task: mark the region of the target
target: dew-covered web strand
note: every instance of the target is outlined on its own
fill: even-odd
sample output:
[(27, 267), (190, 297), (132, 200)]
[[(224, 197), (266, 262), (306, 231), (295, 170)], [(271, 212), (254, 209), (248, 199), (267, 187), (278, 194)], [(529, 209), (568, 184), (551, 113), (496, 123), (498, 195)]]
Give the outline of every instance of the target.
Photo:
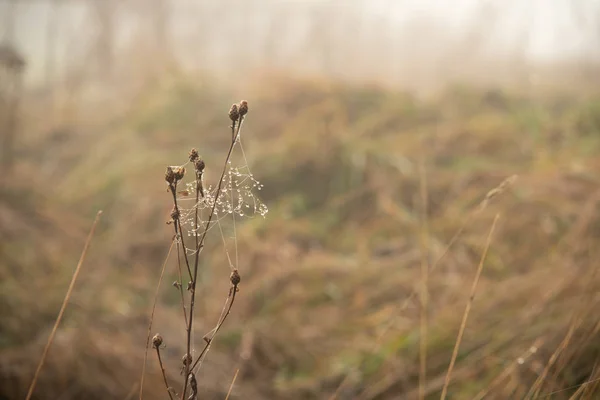
[(228, 249), (228, 248), (222, 227), (222, 226), (219, 219), (218, 218), (217, 222), (219, 229), (224, 248), (230, 269), (234, 269)]

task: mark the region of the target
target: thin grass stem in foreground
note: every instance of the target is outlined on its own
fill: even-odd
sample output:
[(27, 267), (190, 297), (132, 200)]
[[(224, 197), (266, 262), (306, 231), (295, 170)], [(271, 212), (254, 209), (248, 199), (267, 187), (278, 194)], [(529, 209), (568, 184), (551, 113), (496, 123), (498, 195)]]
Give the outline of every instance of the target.
[(84, 261), (93, 236), (98, 222), (103, 211), (99, 210), (96, 215), (96, 217), (90, 230), (78, 263), (65, 296), (60, 310), (54, 325), (44, 349), (28, 391), (26, 398), (26, 400), (30, 400), (32, 396), (42, 367), (44, 363), (58, 327), (62, 319), (67, 305), (72, 293), (73, 288), (79, 274)]
[(496, 214), (488, 235), (486, 242), (471, 289), (469, 299), (466, 306), (457, 338), (447, 372), (440, 400), (445, 400), (453, 369), (458, 353), (468, 318), (475, 296), (476, 291), (483, 267), (486, 256), (490, 246), (493, 233), (500, 215)]

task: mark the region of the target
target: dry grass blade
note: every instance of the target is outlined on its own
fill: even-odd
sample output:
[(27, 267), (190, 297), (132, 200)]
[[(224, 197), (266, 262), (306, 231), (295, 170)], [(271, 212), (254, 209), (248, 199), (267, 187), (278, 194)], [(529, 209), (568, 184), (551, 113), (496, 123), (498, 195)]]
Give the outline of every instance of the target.
[(239, 372), (239, 368), (238, 368), (235, 373), (227, 393), (225, 400), (228, 400), (232, 391), (234, 385), (238, 374)]
[(526, 361), (530, 357), (538, 351), (538, 350), (544, 343), (542, 339), (536, 339), (526, 352), (518, 358), (511, 364), (502, 371), (488, 386), (488, 387), (480, 391), (472, 400), (483, 400), (490, 392), (494, 388), (500, 383), (513, 373), (517, 366)]
[(148, 351), (150, 342), (152, 326), (156, 307), (158, 296), (159, 291), (169, 257), (173, 248), (174, 241), (173, 240), (163, 263), (158, 283), (155, 292), (153, 301), (153, 305), (151, 311), (146, 344), (145, 348), (144, 359), (142, 369), (142, 373), (140, 381), (139, 399), (142, 400), (143, 394), (143, 390), (144, 382)]
[(44, 349), (28, 391), (26, 398), (26, 400), (31, 399), (40, 372), (48, 353), (50, 347), (52, 343), (58, 327), (62, 319), (65, 310), (72, 293), (73, 288), (79, 274), (93, 236), (98, 222), (102, 213), (101, 209), (97, 214), (92, 226), (90, 230), (77, 266), (71, 280), (69, 287), (65, 296), (60, 310), (54, 325)]
[(581, 322), (580, 320), (574, 319), (571, 324), (568, 331), (563, 340), (551, 356), (542, 373), (536, 380), (525, 397), (526, 399), (531, 398), (536, 398), (539, 394), (541, 388), (551, 368), (556, 362), (561, 353), (566, 349), (570, 342), (576, 330)]
[(550, 397), (556, 394), (565, 392), (566, 391), (574, 389), (594, 383), (595, 384), (599, 382), (600, 382), (600, 378), (596, 378), (577, 385), (575, 385), (558, 390), (550, 392), (541, 395), (536, 399), (545, 399)]
[[(471, 210), (468, 214), (459, 228), (455, 233), (440, 255), (437, 257), (428, 270), (428, 276), (435, 270), (443, 258), (448, 254), (450, 250), (458, 240), (470, 222), (484, 210), (485, 210), (491, 200), (506, 191), (517, 179), (518, 175), (513, 175), (507, 178), (496, 187), (488, 192), (482, 201), (478, 204), (477, 208)], [(391, 319), (382, 330), (374, 342), (372, 352), (376, 351), (385, 335), (392, 327), (394, 319)], [(346, 374), (334, 392), (329, 398), (329, 400), (335, 400), (349, 381), (350, 375)], [(413, 299), (418, 294), (418, 290), (413, 290), (409, 296), (405, 300), (399, 309), (398, 313), (405, 310)]]
[(499, 214), (496, 214), (488, 235), (486, 242), (471, 289), (470, 295), (463, 316), (461, 324), (451, 359), (446, 376), (440, 399), (444, 400), (447, 394), (447, 390), (450, 382), (452, 372), (458, 353), (470, 311), (474, 300), (475, 294), (486, 256), (491, 242), (492, 236), (499, 218)]
[(425, 163), (421, 156), (420, 169), (420, 179), (421, 215), (420, 243), (421, 257), (421, 275), (422, 285), (420, 293), (420, 343), (419, 356), (420, 360), (419, 379), (419, 400), (425, 399), (425, 392), (427, 363), (428, 315), (428, 295), (429, 255), (428, 230), (427, 224), (428, 199)]

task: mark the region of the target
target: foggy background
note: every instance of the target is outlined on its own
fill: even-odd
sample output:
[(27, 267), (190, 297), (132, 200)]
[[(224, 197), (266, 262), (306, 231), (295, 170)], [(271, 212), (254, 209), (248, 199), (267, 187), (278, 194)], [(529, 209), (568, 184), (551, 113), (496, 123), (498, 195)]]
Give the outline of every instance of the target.
[[(194, 175), (189, 153), (195, 147), (205, 163), (204, 189), (216, 188), (220, 172), (246, 186), (236, 198), (233, 186), (221, 206), (244, 211), (213, 221), (199, 265), (198, 297), (191, 350), (195, 358), (220, 317), (234, 267), (242, 276), (236, 302), (196, 375), (201, 399), (235, 399), (438, 400), (447, 382), (451, 400), (499, 400), (514, 399), (595, 400), (600, 398), (600, 272), (600, 0), (297, 0), (0, 0), (0, 400), (25, 398), (96, 212), (104, 212), (31, 399), (135, 399), (143, 386), (145, 400), (166, 399), (166, 377), (181, 392), (183, 354), (188, 351), (180, 301), (190, 299), (185, 276), (177, 275), (178, 262), (172, 196), (165, 187), (165, 167), (185, 165), (187, 173), (178, 193), (186, 217), (209, 201), (190, 202)], [(229, 165), (223, 161), (231, 144), (230, 107), (247, 99), (249, 110)], [(149, 333), (163, 335), (164, 377), (153, 349), (144, 353)], [(456, 361), (451, 379), (448, 370), (454, 356)]]
[[(319, 73), (346, 79), (375, 81), (411, 87), (437, 87), (448, 80), (507, 81), (528, 82), (537, 74), (546, 75), (551, 65), (583, 66), (600, 61), (600, 0), (529, 0), (525, 1), (461, 0), (450, 2), (431, 0), (403, 0), (289, 1), (275, 0), (237, 1), (151, 0), (147, 1), (85, 0), (2, 0), (0, 11), (2, 18), (2, 39), (15, 42), (29, 62), (27, 82), (36, 85), (69, 79), (69, 75), (118, 74), (135, 57), (143, 57), (146, 61), (127, 70), (130, 74), (144, 73), (143, 69), (171, 63), (186, 70), (201, 70), (228, 75), (242, 63), (245, 69), (281, 69), (302, 73)], [(572, 74), (584, 74), (587, 70), (579, 68)]]

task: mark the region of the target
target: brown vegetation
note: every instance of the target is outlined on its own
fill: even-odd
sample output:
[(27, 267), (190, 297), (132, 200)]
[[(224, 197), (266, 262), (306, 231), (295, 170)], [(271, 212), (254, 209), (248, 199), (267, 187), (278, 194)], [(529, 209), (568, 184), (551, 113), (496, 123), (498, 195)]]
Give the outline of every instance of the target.
[[(475, 293), (448, 388), (449, 399), (554, 398), (594, 398), (600, 379), (598, 364), (600, 325), (594, 311), (600, 306), (600, 278), (596, 272), (600, 234), (600, 138), (600, 98), (590, 90), (576, 94), (546, 93), (542, 96), (508, 91), (453, 88), (434, 98), (419, 100), (408, 94), (374, 87), (272, 78), (258, 83), (251, 100), (252, 114), (242, 133), (249, 167), (264, 185), (259, 197), (271, 209), (267, 217), (241, 220), (236, 232), (241, 280), (235, 305), (196, 378), (202, 398), (225, 398), (236, 375), (230, 398), (320, 398), (357, 399), (418, 398), (420, 362), (425, 351), (427, 371), (420, 391), (428, 398), (440, 397), (472, 284), (492, 221), (500, 214)], [(137, 398), (153, 292), (174, 231), (164, 223), (172, 212), (160, 174), (194, 145), (206, 161), (209, 184), (219, 183), (216, 168), (232, 138), (227, 126), (228, 101), (236, 90), (183, 79), (159, 84), (140, 93), (134, 106), (98, 124), (69, 127), (79, 133), (35, 130), (35, 120), (28, 121), (29, 142), (16, 161), (14, 176), (3, 184), (0, 199), (1, 346), (0, 351), (0, 397), (23, 398), (69, 282), (89, 221), (99, 207), (105, 210), (93, 246), (42, 372), (33, 398)], [(198, 268), (198, 302), (194, 317), (196, 349), (220, 317), (231, 272), (220, 236), (210, 234)], [(170, 382), (180, 382), (181, 358), (186, 352), (179, 291), (167, 284), (160, 289), (154, 325), (168, 345), (160, 351)], [(144, 387), (144, 399), (166, 398), (164, 380), (155, 358), (149, 358)], [(421, 286), (423, 259), (427, 267), (427, 346), (419, 346), (422, 333)], [(174, 251), (165, 273), (164, 283), (179, 279)], [(239, 154), (232, 160), (235, 166), (246, 164)], [(425, 176), (426, 196), (419, 190)], [(516, 174), (509, 186), (501, 183)], [(422, 200), (428, 200), (424, 219)], [(222, 237), (232, 236), (229, 225)]]

